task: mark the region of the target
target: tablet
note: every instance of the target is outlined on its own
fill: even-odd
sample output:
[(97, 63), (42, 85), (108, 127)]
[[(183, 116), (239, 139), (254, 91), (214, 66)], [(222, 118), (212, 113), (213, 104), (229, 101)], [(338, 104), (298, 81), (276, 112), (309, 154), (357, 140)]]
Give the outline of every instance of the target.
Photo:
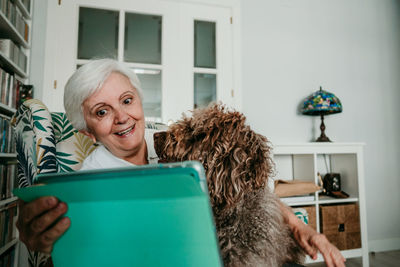
[(90, 170), (67, 173), (38, 175), (38, 185), (14, 190), (14, 194), (26, 202), (41, 196), (55, 196), (69, 205), (67, 215), (71, 220), (71, 226), (63, 236), (55, 243), (52, 255), (56, 267), (69, 266), (222, 266), (213, 218), (208, 195), (204, 170), (199, 162), (189, 162), (150, 165), (115, 169)]

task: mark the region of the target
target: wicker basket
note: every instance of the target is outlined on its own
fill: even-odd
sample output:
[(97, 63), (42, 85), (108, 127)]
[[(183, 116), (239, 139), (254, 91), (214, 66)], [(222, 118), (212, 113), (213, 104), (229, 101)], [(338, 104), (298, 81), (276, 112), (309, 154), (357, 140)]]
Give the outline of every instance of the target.
[(321, 221), (321, 232), (325, 234), (329, 241), (336, 246), (341, 250), (361, 248), (360, 222), (359, 215), (359, 208), (357, 204), (345, 204), (341, 205), (325, 205), (320, 207)]

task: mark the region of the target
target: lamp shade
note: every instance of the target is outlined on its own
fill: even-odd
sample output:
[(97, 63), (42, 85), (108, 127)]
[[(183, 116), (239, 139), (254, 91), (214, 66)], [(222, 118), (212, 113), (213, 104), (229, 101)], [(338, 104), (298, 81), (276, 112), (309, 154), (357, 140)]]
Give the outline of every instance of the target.
[(309, 96), (305, 99), (303, 103), (303, 107), (301, 110), (302, 114), (307, 115), (315, 116), (324, 115), (328, 115), (342, 112), (342, 105), (339, 99), (332, 93), (325, 91), (320, 87), (320, 89)]

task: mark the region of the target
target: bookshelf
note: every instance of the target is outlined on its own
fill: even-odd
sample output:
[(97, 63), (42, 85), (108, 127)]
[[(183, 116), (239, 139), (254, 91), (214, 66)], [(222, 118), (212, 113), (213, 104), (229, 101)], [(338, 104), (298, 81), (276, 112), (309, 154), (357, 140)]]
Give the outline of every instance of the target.
[[(341, 249), (342, 255), (346, 258), (362, 257), (363, 266), (369, 266), (367, 235), (366, 212), (364, 186), (363, 143), (303, 143), (301, 144), (277, 144), (273, 145), (273, 149), (274, 161), (276, 165), (276, 175), (273, 179), (311, 181), (320, 186), (318, 172), (322, 177), (327, 173), (339, 173), (341, 176), (341, 190), (349, 194), (349, 198), (335, 198), (324, 195), (319, 192), (316, 192), (310, 196), (300, 197), (297, 199), (289, 199), (282, 201), (293, 208), (303, 208), (307, 209), (309, 216), (314, 218), (315, 227), (317, 231), (325, 234), (330, 241), (336, 245), (336, 237), (342, 233), (332, 235), (327, 231), (329, 220), (332, 220), (332, 214), (328, 214), (327, 210), (331, 211), (333, 209), (347, 210), (348, 214), (342, 226), (347, 230), (352, 227), (346, 224), (351, 220), (355, 220), (359, 231), (358, 237), (359, 243), (353, 247)], [(320, 254), (315, 262), (307, 257), (307, 264), (324, 260)]]
[(18, 213), (17, 204), (17, 198), (13, 196), (12, 189), (17, 186), (17, 172), (14, 133), (10, 122), (13, 115), (16, 111), (17, 107), (21, 100), (21, 94), (29, 80), (29, 65), (31, 24), (31, 12), (32, 0), (0, 0), (0, 266), (18, 266), (19, 250), (18, 234), (15, 225)]

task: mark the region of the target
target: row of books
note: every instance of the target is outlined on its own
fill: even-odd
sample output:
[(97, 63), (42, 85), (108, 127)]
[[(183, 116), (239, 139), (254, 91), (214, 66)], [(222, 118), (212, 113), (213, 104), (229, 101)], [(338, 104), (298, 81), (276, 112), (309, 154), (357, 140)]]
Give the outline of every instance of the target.
[[(13, 26), (14, 26), (17, 31), (26, 42), (28, 42), (29, 34), (29, 26), (24, 19), (21, 12), (17, 6), (15, 4), (13, 0), (0, 0), (0, 10)], [(30, 2), (26, 4), (30, 5)], [(24, 3), (24, 1), (21, 2)]]
[(17, 76), (11, 74), (5, 71), (4, 69), (0, 68), (0, 103), (12, 108), (17, 108), (24, 101), (32, 98), (33, 90), (32, 85), (25, 85), (21, 82)]
[(14, 130), (9, 119), (4, 117), (0, 117), (0, 153), (15, 153), (15, 145)]
[(0, 200), (6, 199), (11, 197), (13, 196), (12, 191), (14, 188), (18, 186), (17, 179), (17, 167), (14, 163), (9, 165), (0, 165), (0, 173), (1, 177), (0, 182), (0, 190), (1, 188), (0, 196)]
[(21, 84), (15, 77), (15, 76), (11, 74), (0, 68), (0, 103), (4, 104), (9, 107), (14, 108), (16, 109), (18, 100), (17, 97), (19, 93), (20, 84)]
[(17, 209), (17, 204), (18, 203), (14, 202), (10, 204), (5, 206), (3, 206), (0, 210), (0, 247), (2, 247), (11, 241), (16, 237), (16, 227), (14, 227), (15, 221), (16, 223)]
[(0, 39), (0, 51), (3, 55), (3, 56), (7, 58), (17, 65), (23, 72), (26, 72), (27, 68), (27, 57), (24, 51), (10, 39)]
[(14, 266), (15, 257), (15, 251), (14, 247), (9, 248), (6, 252), (1, 255), (0, 262), (0, 267), (10, 267)]

